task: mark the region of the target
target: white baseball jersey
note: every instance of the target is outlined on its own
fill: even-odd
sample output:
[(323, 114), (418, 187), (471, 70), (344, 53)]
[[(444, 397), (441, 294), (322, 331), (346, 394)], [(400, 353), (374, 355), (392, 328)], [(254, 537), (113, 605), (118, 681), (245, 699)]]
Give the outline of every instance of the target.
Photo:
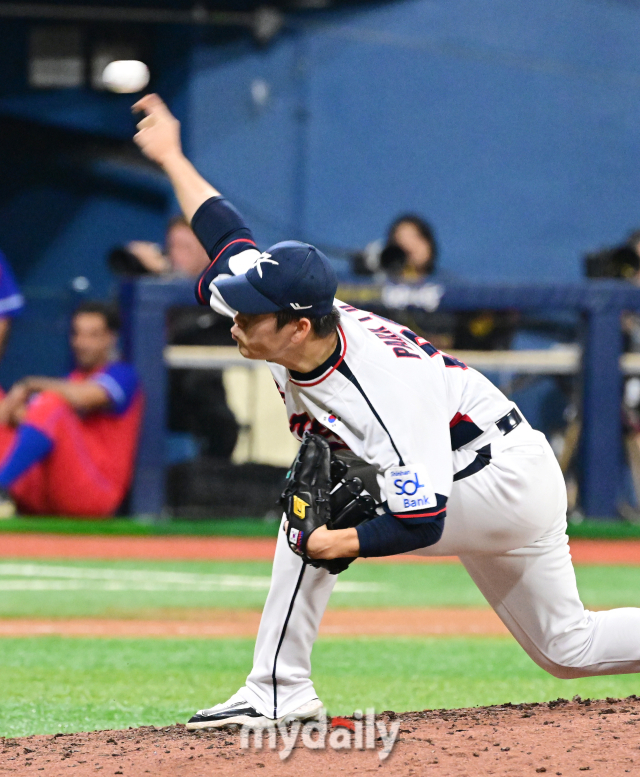
[[(453, 450), (469, 450), (461, 463), (470, 464), (475, 457), (474, 451), (486, 444), (492, 434), (500, 434), (494, 424), (514, 406), (486, 377), (439, 350), (401, 325), (335, 300), (341, 315), (337, 346), (330, 359), (310, 373), (300, 374), (273, 363), (268, 365), (284, 400), (292, 433), (300, 440), (307, 430), (327, 437), (334, 448), (347, 448), (376, 469), (382, 497), (395, 517), (417, 524), (444, 514), (457, 468), (454, 464)], [(259, 260), (260, 252), (235, 230), (227, 233), (213, 264), (203, 276), (210, 295), (209, 303), (216, 312), (232, 316), (235, 312), (227, 306), (212, 281), (222, 273), (235, 275), (245, 272)], [(262, 264), (262, 272), (269, 273), (269, 263)], [(198, 284), (203, 302), (203, 285), (203, 280)], [(224, 203), (214, 200), (219, 209)]]

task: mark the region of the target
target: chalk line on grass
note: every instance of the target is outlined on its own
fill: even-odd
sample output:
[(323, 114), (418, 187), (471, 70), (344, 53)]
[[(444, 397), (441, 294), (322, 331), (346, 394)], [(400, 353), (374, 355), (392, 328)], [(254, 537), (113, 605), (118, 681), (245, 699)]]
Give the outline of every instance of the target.
[[(9, 591), (56, 591), (70, 590), (115, 591), (186, 591), (201, 592), (239, 590), (268, 590), (272, 578), (265, 576), (216, 574), (147, 570), (83, 567), (27, 563), (0, 563), (0, 590)], [(385, 584), (337, 581), (334, 591), (338, 593), (367, 593), (378, 592), (387, 588)]]

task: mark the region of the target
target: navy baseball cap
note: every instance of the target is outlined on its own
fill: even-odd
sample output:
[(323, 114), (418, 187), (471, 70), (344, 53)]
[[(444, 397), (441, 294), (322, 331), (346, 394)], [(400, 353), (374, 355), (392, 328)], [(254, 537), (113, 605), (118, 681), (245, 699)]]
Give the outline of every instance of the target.
[(246, 274), (216, 279), (214, 283), (225, 302), (236, 311), (248, 314), (264, 314), (286, 309), (300, 311), (305, 315), (316, 317), (326, 315), (331, 312), (337, 287), (337, 277), (331, 264), (323, 253), (311, 245), (295, 241), (286, 241), (274, 245), (261, 255)]

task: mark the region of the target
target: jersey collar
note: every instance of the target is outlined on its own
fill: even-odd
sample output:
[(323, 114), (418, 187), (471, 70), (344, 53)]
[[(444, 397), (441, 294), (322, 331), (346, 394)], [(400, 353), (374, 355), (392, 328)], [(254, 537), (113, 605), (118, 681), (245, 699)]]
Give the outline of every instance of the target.
[(335, 371), (343, 361), (346, 354), (347, 346), (345, 335), (340, 325), (338, 325), (338, 341), (335, 350), (328, 359), (312, 371), (305, 373), (297, 372), (293, 370), (289, 370), (290, 381), (296, 385), (308, 387), (317, 385), (328, 378), (331, 373)]

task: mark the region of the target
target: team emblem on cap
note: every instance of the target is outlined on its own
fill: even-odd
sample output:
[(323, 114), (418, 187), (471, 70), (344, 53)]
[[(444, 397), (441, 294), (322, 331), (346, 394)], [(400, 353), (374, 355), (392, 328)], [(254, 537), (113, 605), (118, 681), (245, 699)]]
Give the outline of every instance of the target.
[(275, 265), (279, 265), (279, 262), (272, 259), (272, 255), (264, 251), (256, 260), (254, 265), (258, 273), (261, 278), (263, 277), (263, 271), (261, 265), (265, 262)]

